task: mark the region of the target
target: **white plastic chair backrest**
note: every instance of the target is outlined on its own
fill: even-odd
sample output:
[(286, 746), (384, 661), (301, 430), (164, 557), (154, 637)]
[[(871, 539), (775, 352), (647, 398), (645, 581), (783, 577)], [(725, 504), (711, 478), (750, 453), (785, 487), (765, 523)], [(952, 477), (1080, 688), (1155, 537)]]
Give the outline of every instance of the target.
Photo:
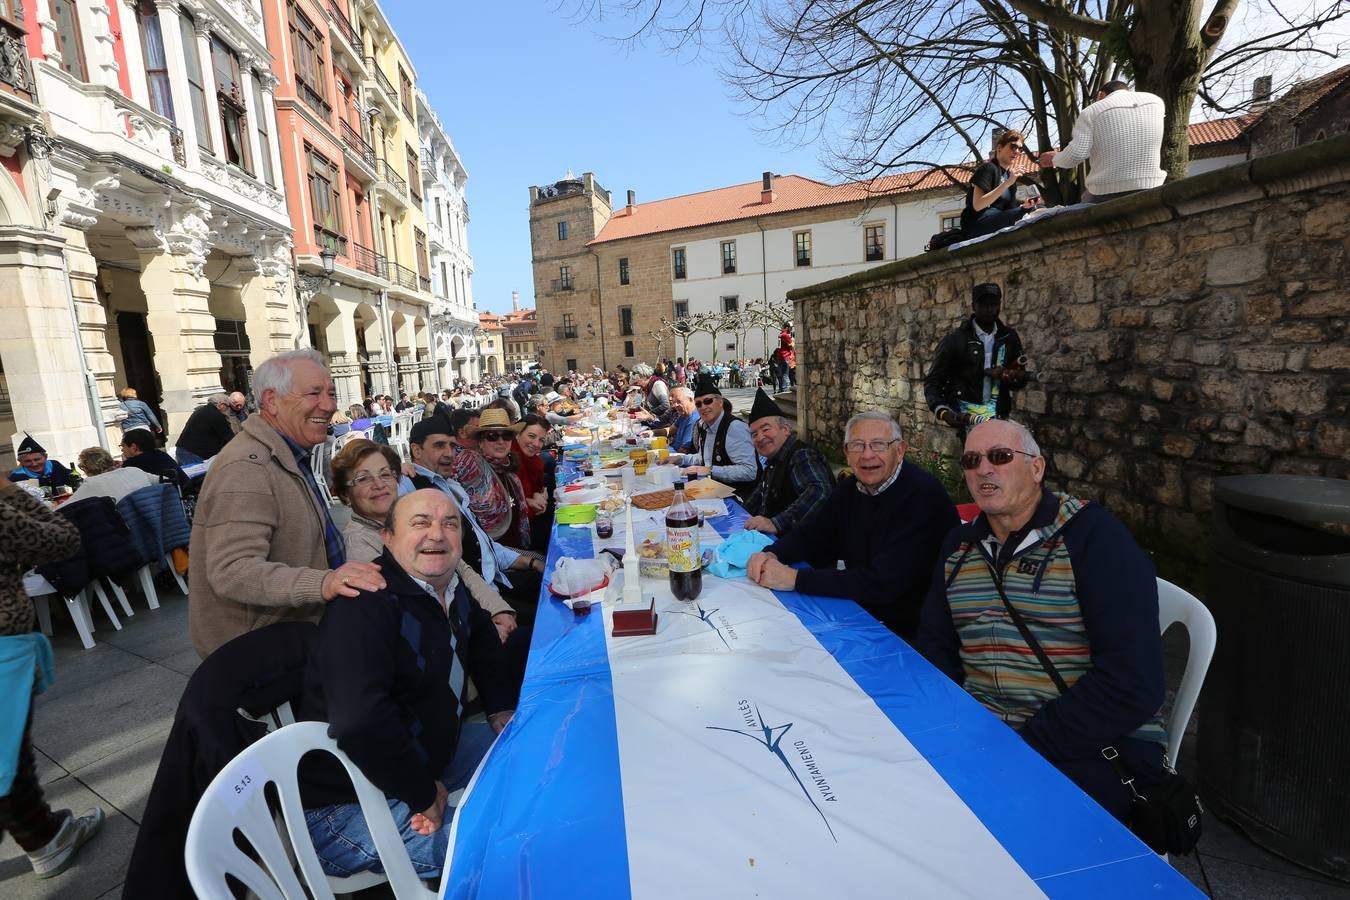
[(412, 414), (402, 413), (395, 416), (392, 423), (391, 441), (407, 442), (409, 438), (413, 420)]
[[(187, 835), (185, 859), (189, 880), (196, 895), (203, 900), (231, 900), (226, 874), (232, 876), (263, 900), (306, 900), (306, 892), (287, 855), (287, 849), (267, 804), (265, 785), (275, 785), (285, 826), (304, 883), (315, 900), (333, 900), (334, 896), (315, 852), (308, 831), (299, 792), (297, 768), (303, 754), (316, 750), (328, 751), (338, 758), (349, 774), (383, 866), (396, 897), (421, 899), (435, 896), (417, 876), (392, 817), (385, 796), (367, 780), (327, 734), (326, 723), (304, 722), (286, 726), (263, 737), (235, 757), (212, 781), (195, 809)], [(235, 844), (234, 830), (242, 833), (263, 864), (257, 863)]]
[(1169, 737), (1167, 764), (1174, 768), (1185, 731), (1195, 706), (1215, 648), (1217, 632), (1213, 617), (1207, 608), (1195, 597), (1181, 588), (1163, 579), (1157, 578), (1160, 633), (1165, 633), (1172, 624), (1181, 623), (1188, 632), (1189, 650), (1185, 669), (1166, 725)]

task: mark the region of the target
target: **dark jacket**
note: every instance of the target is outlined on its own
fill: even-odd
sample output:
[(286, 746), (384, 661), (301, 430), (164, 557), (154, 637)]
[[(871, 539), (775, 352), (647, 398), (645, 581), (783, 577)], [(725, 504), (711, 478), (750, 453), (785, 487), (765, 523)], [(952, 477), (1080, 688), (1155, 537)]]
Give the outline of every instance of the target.
[[(943, 406), (960, 414), (960, 402), (983, 403), (984, 346), (975, 331), (973, 314), (939, 343), (924, 383), (925, 399), (935, 414)], [(1007, 418), (1012, 408), (1012, 393), (1026, 383), (1025, 369), (1019, 362), (1024, 353), (1022, 343), (1016, 331), (999, 320), (996, 324), (993, 365), (999, 365), (1000, 348), (1003, 348), (1003, 367), (1016, 369), (1016, 377), (1001, 383), (996, 408), (998, 418)]]
[[(451, 622), (437, 600), (409, 577), (387, 551), (378, 560), (388, 587), (353, 598), (339, 597), (327, 606), (307, 669), (305, 692), (306, 717), (329, 723), (329, 733), (364, 775), (387, 796), (404, 802), (415, 812), (429, 808), (436, 797), (434, 781), (440, 778), (455, 753), (461, 728), (460, 701), (452, 689)], [(472, 601), (462, 582), (455, 590), (451, 612), (462, 625), (456, 632), (466, 644), (467, 673), (479, 691), (488, 714), (508, 709), (512, 702), (504, 668), (506, 655), (488, 613)], [(307, 808), (356, 800), (348, 776), (332, 755), (316, 755), (311, 765), (301, 765), (302, 793)]]
[(182, 491), (188, 487), (189, 480), (183, 470), (170, 455), (159, 449), (144, 451), (131, 458), (124, 461), (122, 465), (125, 468), (136, 468), (169, 479)]
[(164, 483), (138, 489), (117, 502), (117, 510), (131, 530), (131, 537), (145, 561), (159, 560), (174, 549), (190, 545), (190, 529), (177, 488), (171, 484)]
[[(765, 549), (784, 563), (807, 561), (814, 567), (797, 572), (796, 590), (804, 594), (852, 599), (901, 637), (912, 641), (919, 619), (919, 613), (942, 539), (960, 521), (950, 497), (932, 475), (913, 464), (903, 464), (893, 483), (877, 496), (863, 493), (852, 475), (838, 485), (816, 518), (795, 529)], [(847, 568), (838, 571), (835, 564), (842, 558)]]
[(195, 454), (204, 460), (216, 456), (235, 435), (227, 415), (208, 402), (195, 410), (188, 419), (176, 441), (176, 446)]
[(91, 497), (68, 503), (58, 510), (60, 515), (72, 522), (80, 533), (81, 544), (79, 552), (65, 560), (40, 566), (36, 570), (65, 596), (72, 596), (98, 577), (119, 575), (138, 568), (146, 562), (111, 497)]
[(263, 736), (266, 726), (238, 714), (240, 708), (257, 718), (286, 702), (296, 703), (302, 693), (304, 666), (317, 626), (311, 623), (281, 623), (241, 635), (223, 645), (195, 669), (182, 695), (150, 791), (126, 875), (124, 896), (195, 899), (187, 877), (184, 860), (186, 836), (195, 807), (214, 777), (242, 750)]

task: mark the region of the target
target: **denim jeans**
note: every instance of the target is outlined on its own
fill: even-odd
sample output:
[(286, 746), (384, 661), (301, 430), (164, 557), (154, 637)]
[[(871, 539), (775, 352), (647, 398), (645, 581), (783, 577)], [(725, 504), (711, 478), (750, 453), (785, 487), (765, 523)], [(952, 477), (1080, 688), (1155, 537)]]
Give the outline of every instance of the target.
[(186, 466), (204, 462), (204, 460), (198, 455), (180, 447), (175, 447), (175, 461), (181, 466)]
[[(325, 874), (346, 877), (361, 871), (383, 872), (373, 839), (358, 803), (326, 806), (305, 811), (306, 823)], [(448, 847), (449, 831), (455, 808), (447, 804), (441, 827), (430, 836), (421, 835), (410, 827), (411, 817), (422, 810), (411, 810), (404, 802), (390, 799), (388, 804), (418, 876), (427, 879), (438, 878), (443, 869)], [(495, 739), (493, 731), (486, 722), (464, 724), (454, 756), (440, 779), (450, 793), (463, 789)]]

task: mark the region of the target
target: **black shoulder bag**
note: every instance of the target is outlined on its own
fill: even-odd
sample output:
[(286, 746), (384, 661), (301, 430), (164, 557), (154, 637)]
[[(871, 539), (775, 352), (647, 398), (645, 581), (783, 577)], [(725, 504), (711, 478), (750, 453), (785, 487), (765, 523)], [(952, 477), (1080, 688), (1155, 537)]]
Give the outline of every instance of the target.
[[(1128, 787), (1132, 794), (1129, 826), (1132, 832), (1156, 853), (1187, 854), (1194, 850), (1201, 836), (1202, 820), (1202, 807), (1194, 786), (1176, 770), (1164, 765), (1162, 782), (1139, 788), (1113, 746), (1106, 746), (1100, 752), (1116, 771), (1122, 783)], [(1021, 615), (1009, 600), (998, 575), (990, 570), (1002, 601), (1019, 632), (1062, 695), (1068, 691), (1068, 686), (1028, 628)]]

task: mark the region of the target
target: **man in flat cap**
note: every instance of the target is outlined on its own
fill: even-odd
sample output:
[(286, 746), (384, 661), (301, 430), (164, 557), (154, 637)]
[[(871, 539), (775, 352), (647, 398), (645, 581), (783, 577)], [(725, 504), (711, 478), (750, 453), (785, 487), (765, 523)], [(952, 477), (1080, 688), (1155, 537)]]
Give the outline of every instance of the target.
[(962, 437), (974, 425), (992, 418), (1006, 419), (1012, 410), (1012, 393), (1025, 385), (1027, 378), (1023, 346), (1017, 332), (999, 319), (1002, 291), (996, 283), (980, 283), (972, 289), (973, 314), (940, 342), (924, 383), (925, 397), (937, 420), (958, 429)]
[(743, 502), (755, 488), (759, 477), (759, 462), (748, 426), (732, 414), (730, 403), (725, 400), (712, 377), (701, 371), (694, 382), (695, 408), (699, 418), (695, 431), (695, 451), (687, 454), (671, 453), (669, 463), (683, 466), (684, 475), (708, 475), (732, 488)]
[(39, 485), (44, 488), (72, 487), (70, 471), (60, 463), (49, 459), (45, 449), (34, 440), (31, 435), (25, 432), (25, 439), (19, 444), (16, 455), (20, 466), (9, 473), (9, 481), (14, 482), (36, 479)]
[(835, 485), (831, 467), (821, 452), (800, 439), (773, 399), (761, 388), (757, 392), (748, 420), (750, 432), (757, 452), (765, 461), (764, 471), (759, 483), (744, 505), (752, 517), (745, 524), (746, 529), (782, 536), (798, 525), (808, 522), (824, 505)]

